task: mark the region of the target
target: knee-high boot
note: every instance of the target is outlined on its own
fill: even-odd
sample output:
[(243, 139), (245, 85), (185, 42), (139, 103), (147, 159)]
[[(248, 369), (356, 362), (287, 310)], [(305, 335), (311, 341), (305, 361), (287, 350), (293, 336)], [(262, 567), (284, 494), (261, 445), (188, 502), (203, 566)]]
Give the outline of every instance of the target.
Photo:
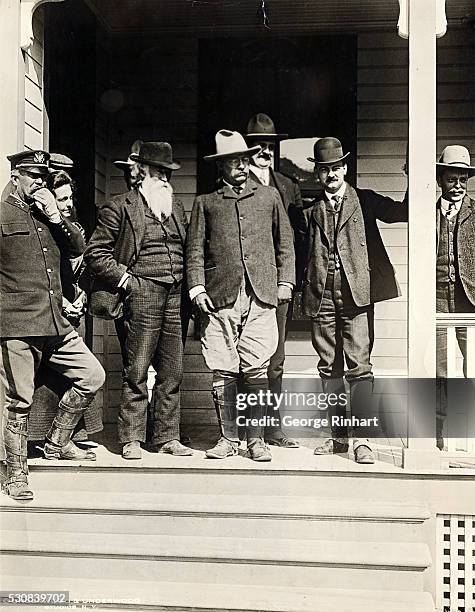
[(239, 437), (237, 421), (238, 412), (236, 407), (237, 385), (238, 387), (237, 379), (228, 379), (221, 385), (215, 385), (213, 388), (213, 397), (216, 411), (221, 433), (223, 437), (232, 442), (239, 442)]
[(92, 401), (95, 396), (83, 396), (72, 388), (66, 391), (59, 403), (58, 411), (47, 435), (44, 450), (44, 455), (46, 459), (87, 460), (95, 460), (96, 456), (94, 452), (78, 448), (71, 439), (74, 429), (87, 407)]
[(3, 489), (5, 493), (14, 499), (21, 500), (29, 500), (33, 498), (33, 493), (28, 487), (27, 445), (28, 429), (28, 415), (20, 414), (6, 410), (5, 415), (6, 422), (4, 428), (4, 442), (5, 448), (7, 469), (6, 474), (6, 479), (3, 484)]

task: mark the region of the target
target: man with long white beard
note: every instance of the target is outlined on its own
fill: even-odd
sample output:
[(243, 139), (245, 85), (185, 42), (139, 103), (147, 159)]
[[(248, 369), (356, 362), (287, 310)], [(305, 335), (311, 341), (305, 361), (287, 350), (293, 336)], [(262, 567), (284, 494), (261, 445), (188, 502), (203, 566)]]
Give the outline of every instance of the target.
[(108, 318), (124, 317), (125, 344), (122, 395), (118, 418), (119, 441), (123, 444), (122, 456), (126, 459), (140, 459), (142, 455), (141, 446), (146, 439), (148, 393), (147, 386), (148, 369), (152, 364), (156, 374), (151, 410), (153, 423), (151, 443), (161, 452), (176, 455), (191, 455), (192, 451), (180, 443), (179, 423), (180, 417), (179, 391), (183, 370), (182, 320), (180, 315), (184, 264), (183, 249), (186, 236), (187, 220), (182, 204), (173, 194), (173, 189), (169, 182), (172, 171), (180, 168), (180, 164), (173, 160), (171, 145), (163, 142), (147, 142), (141, 145), (140, 152), (129, 156), (137, 163), (142, 179), (139, 187), (114, 198), (100, 209), (98, 223), (85, 252), (84, 258), (95, 277), (90, 309), (93, 315)]

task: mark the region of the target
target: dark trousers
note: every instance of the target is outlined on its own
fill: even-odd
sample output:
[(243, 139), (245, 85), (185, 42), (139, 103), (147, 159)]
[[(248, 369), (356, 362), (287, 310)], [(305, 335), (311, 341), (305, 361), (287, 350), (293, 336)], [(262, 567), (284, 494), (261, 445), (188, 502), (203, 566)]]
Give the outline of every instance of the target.
[[(276, 315), (278, 331), (278, 343), (277, 348), (274, 354), (271, 358), (267, 372), (269, 390), (273, 393), (281, 394), (282, 389), (282, 381), (284, 369), (285, 355), (285, 342), (287, 334), (287, 326), (290, 309), (288, 303), (279, 304), (276, 310)], [(270, 438), (283, 435), (281, 431), (281, 418), (280, 411), (272, 408), (268, 413), (276, 419), (276, 424), (265, 428), (265, 436)]]
[[(436, 350), (437, 360), (436, 367), (437, 387), (437, 438), (442, 438), (443, 425), (447, 412), (447, 331), (445, 328), (436, 330)], [(466, 296), (461, 281), (458, 279), (455, 283), (451, 282), (447, 283), (437, 283), (436, 290), (436, 311), (440, 313), (471, 313), (475, 312), (475, 307)], [(457, 342), (463, 358), (463, 372), (465, 377), (467, 377), (467, 337), (466, 328), (456, 328), (456, 334)]]
[(180, 386), (183, 374), (183, 358), (182, 325), (180, 313), (181, 299), (181, 285), (158, 283), (132, 276), (128, 283), (132, 282), (124, 307), (124, 364), (122, 397), (118, 420), (119, 441), (125, 443), (134, 440), (146, 442), (148, 394), (147, 384), (148, 370), (151, 364), (156, 372), (151, 409), (151, 416), (153, 421), (151, 444), (159, 444), (175, 439), (179, 439), (180, 403)]
[[(319, 357), (318, 370), (324, 384), (324, 391), (332, 392), (338, 389), (343, 390), (343, 375), (350, 384), (352, 414), (362, 417), (371, 400), (373, 375), (370, 359), (374, 341), (374, 305), (359, 307), (355, 304), (345, 275), (339, 270), (328, 271), (325, 288), (319, 313), (312, 321), (312, 343)], [(332, 432), (333, 437), (346, 437), (347, 433), (344, 428), (335, 428)], [(336, 406), (334, 414), (344, 417), (345, 411), (344, 406)]]

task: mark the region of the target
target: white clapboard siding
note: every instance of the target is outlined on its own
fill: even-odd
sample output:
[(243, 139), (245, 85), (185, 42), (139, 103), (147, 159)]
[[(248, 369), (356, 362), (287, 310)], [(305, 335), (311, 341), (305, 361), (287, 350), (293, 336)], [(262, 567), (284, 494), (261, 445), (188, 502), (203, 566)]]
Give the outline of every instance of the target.
[(43, 96), (44, 51), (43, 44), (44, 31), (43, 12), (40, 8), (35, 11), (33, 18), (33, 42), (23, 54), (24, 64), (24, 78), (23, 82), (24, 100), (24, 119), (23, 142), (25, 149), (47, 149), (48, 135), (47, 116)]

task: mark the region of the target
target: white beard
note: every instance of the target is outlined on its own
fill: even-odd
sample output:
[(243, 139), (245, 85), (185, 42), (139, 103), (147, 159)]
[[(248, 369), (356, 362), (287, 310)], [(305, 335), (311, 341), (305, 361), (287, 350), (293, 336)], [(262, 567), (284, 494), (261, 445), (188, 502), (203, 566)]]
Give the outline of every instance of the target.
[(154, 215), (156, 217), (160, 220), (167, 220), (170, 216), (172, 211), (173, 195), (173, 189), (170, 183), (163, 181), (156, 177), (145, 176), (139, 188), (140, 193), (143, 195), (148, 206)]

